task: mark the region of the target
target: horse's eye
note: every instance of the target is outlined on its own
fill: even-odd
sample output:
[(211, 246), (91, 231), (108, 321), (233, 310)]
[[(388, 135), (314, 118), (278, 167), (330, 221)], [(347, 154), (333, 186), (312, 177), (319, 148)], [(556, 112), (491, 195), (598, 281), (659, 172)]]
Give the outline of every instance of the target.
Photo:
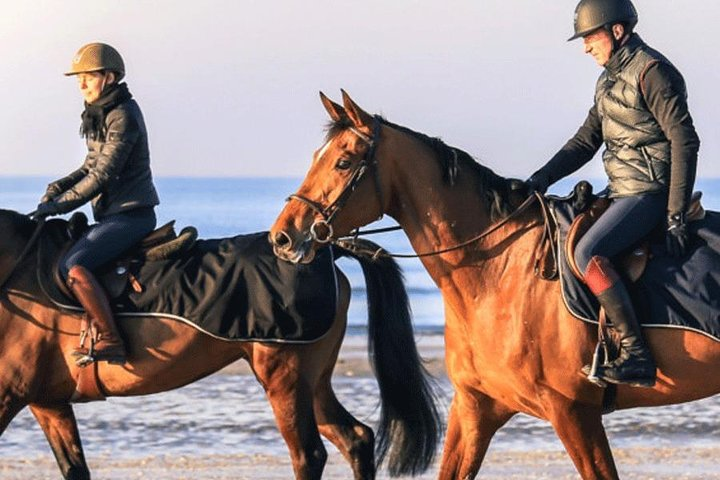
[(336, 168), (340, 170), (346, 170), (350, 168), (352, 164), (352, 162), (348, 159), (339, 159), (336, 165)]

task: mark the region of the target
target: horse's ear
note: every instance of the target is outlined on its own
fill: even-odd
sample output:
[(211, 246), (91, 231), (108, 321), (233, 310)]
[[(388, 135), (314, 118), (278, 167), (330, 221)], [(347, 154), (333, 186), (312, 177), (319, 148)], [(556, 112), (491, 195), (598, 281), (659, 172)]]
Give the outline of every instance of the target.
[(321, 101), (328, 113), (332, 120), (336, 122), (340, 121), (343, 116), (345, 116), (345, 112), (342, 106), (336, 103), (331, 100), (321, 91), (319, 93)]
[(357, 128), (363, 127), (367, 127), (369, 128), (372, 122), (372, 116), (367, 113), (358, 106), (349, 96), (346, 91), (342, 90), (341, 89), (345, 111), (348, 116)]

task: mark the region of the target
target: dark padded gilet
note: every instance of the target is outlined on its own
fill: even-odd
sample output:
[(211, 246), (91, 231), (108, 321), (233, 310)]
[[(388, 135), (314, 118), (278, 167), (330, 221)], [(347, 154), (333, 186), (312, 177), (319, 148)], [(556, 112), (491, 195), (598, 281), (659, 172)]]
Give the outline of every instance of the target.
[(664, 56), (647, 46), (636, 34), (625, 45), (615, 53), (597, 83), (595, 101), (602, 124), (603, 137), (607, 147), (603, 155), (604, 166), (609, 179), (610, 196), (627, 196), (642, 193), (667, 190), (670, 178), (670, 144), (645, 102), (641, 88), (641, 82), (644, 74), (651, 65), (658, 62), (670, 63)]

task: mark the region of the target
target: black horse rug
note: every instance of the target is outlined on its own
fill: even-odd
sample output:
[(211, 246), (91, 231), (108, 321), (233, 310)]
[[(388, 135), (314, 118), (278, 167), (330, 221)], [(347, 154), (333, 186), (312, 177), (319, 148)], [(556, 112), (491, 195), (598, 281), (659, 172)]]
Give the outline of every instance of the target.
[[(228, 238), (199, 240), (188, 250), (168, 259), (152, 261), (131, 261), (125, 264), (141, 288), (127, 288), (112, 300), (113, 308), (119, 321), (130, 316), (155, 316), (176, 319), (190, 324), (210, 335), (228, 340), (302, 343), (315, 341), (329, 330), (336, 313), (337, 283), (333, 254), (330, 248), (321, 248), (312, 264), (296, 265), (278, 259), (273, 253), (265, 231)], [(75, 303), (60, 294), (48, 270), (56, 264), (62, 250), (68, 246), (67, 222), (57, 219), (48, 222), (39, 244), (40, 268), (38, 278), (42, 288), (55, 303), (64, 308), (78, 309)]]

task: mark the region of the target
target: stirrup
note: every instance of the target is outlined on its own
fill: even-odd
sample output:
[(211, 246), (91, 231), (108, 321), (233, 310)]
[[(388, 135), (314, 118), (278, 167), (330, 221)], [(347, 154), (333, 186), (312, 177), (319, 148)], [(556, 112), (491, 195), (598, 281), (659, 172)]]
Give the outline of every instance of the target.
[(599, 367), (606, 362), (607, 355), (605, 345), (603, 341), (600, 341), (596, 344), (591, 365), (587, 365), (582, 368), (582, 373), (586, 375), (588, 381), (601, 388), (606, 388), (607, 384), (606, 380), (598, 375)]

